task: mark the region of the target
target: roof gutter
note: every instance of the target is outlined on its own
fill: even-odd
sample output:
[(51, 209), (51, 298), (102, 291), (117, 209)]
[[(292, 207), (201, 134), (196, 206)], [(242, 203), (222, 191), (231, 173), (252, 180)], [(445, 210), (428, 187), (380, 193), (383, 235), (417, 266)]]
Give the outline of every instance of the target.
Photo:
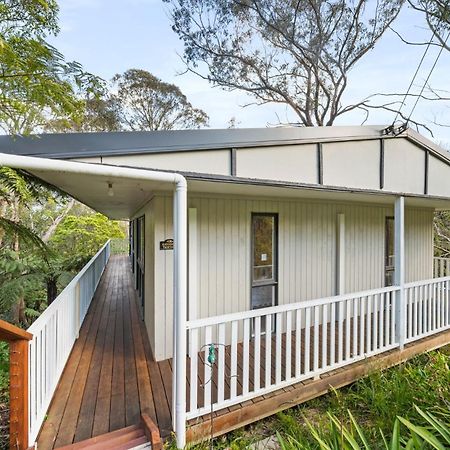
[(75, 162), (5, 154), (0, 152), (0, 165), (30, 171), (42, 171), (72, 174), (85, 174), (89, 175), (121, 178), (130, 180), (153, 181), (172, 183), (174, 187), (173, 209), (174, 213), (174, 251), (173, 302), (174, 306), (173, 327), (173, 353), (174, 357), (173, 378), (173, 404), (176, 408), (172, 415), (173, 419), (173, 427), (176, 434), (177, 448), (185, 448), (186, 416), (186, 329), (187, 297), (187, 183), (185, 177), (177, 173), (171, 173), (97, 164)]

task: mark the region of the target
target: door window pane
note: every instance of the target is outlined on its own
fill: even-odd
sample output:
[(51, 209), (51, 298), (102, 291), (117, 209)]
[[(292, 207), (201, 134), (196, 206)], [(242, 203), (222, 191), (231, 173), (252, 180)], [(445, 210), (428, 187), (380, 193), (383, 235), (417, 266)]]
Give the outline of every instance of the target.
[(273, 306), (274, 293), (275, 285), (267, 285), (265, 286), (258, 286), (252, 288), (252, 309), (257, 309), (269, 307)]
[(395, 259), (395, 231), (394, 227), (395, 223), (393, 217), (386, 217), (385, 242), (385, 286), (392, 286), (394, 283)]
[(274, 280), (274, 248), (275, 216), (254, 215), (253, 219), (253, 282), (270, 280)]

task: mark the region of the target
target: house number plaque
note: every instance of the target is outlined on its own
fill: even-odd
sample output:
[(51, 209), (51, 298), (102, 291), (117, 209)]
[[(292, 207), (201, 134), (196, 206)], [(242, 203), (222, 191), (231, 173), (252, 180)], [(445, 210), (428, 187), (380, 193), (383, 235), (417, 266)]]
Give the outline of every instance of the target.
[(160, 241), (160, 250), (165, 250), (163, 251), (169, 250), (173, 250), (174, 246), (174, 240), (172, 239), (167, 239), (163, 241)]

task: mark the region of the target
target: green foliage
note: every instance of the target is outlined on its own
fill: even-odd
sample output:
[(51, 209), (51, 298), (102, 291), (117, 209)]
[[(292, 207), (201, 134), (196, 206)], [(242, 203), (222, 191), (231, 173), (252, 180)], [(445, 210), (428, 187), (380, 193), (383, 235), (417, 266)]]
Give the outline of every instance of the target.
[(114, 255), (121, 255), (128, 254), (129, 252), (129, 242), (128, 238), (114, 238), (112, 239), (111, 240), (111, 254)]
[(288, 443), (293, 439), (302, 444), (302, 448), (328, 448), (318, 445), (319, 439), (330, 445), (336, 437), (339, 428), (345, 426), (347, 432), (353, 437), (359, 437), (358, 445), (363, 445), (362, 433), (370, 448), (384, 448), (382, 436), (391, 436), (399, 427), (397, 417), (404, 417), (419, 426), (426, 426), (426, 421), (415, 405), (426, 411), (440, 415), (444, 409), (450, 409), (450, 356), (443, 351), (421, 355), (402, 365), (385, 371), (377, 371), (353, 384), (348, 388), (337, 391), (332, 394), (314, 400), (294, 410), (279, 415), (279, 422), (282, 427), (281, 435)]
[(434, 242), (435, 256), (448, 258), (450, 255), (450, 211), (440, 211), (435, 213), (433, 227), (434, 225)]
[(194, 108), (188, 101), (186, 97), (177, 86), (164, 82), (145, 70), (130, 69), (122, 74), (118, 74), (112, 79), (117, 88), (117, 94), (110, 97), (110, 103), (118, 108), (124, 128), (135, 130), (163, 130), (197, 128), (207, 125), (208, 117), (204, 111)]
[(300, 442), (292, 435), (283, 436), (277, 431), (277, 436), (282, 450), (310, 449), (315, 448), (322, 450), (367, 450), (383, 448), (387, 450), (399, 450), (403, 449), (414, 450), (433, 449), (444, 450), (450, 448), (450, 413), (440, 412), (439, 417), (415, 407), (416, 412), (422, 419), (425, 425), (417, 425), (402, 417), (396, 418), (388, 441), (382, 432), (379, 436), (379, 442), (371, 444), (364, 431), (350, 411), (348, 411), (348, 424), (339, 419), (333, 414), (328, 414), (329, 421), (326, 433), (308, 423), (309, 430), (316, 444), (306, 445)]
[(100, 79), (83, 71), (81, 65), (76, 62), (66, 62), (62, 54), (46, 42), (47, 37), (58, 34), (57, 16), (58, 8), (55, 0), (5, 0), (0, 5), (0, 124), (8, 133), (30, 133), (43, 124), (51, 117), (62, 117), (77, 118), (83, 109), (84, 102), (76, 97), (77, 92), (95, 92), (103, 87)]
[(450, 31), (450, 4), (448, 0), (409, 0), (409, 4), (415, 9), (423, 13), (424, 13), (427, 23), (440, 45), (450, 51), (450, 46), (448, 42), (448, 34)]
[(0, 341), (0, 403), (4, 402), (7, 398), (9, 393), (8, 389), (9, 385), (9, 348), (8, 343), (4, 342), (5, 341)]
[[(38, 302), (38, 291), (42, 281), (41, 265), (44, 264), (41, 258), (32, 254), (20, 257), (18, 253), (10, 250), (4, 249), (0, 261), (0, 317), (13, 322), (27, 326), (29, 325), (28, 319), (33, 320), (39, 312), (30, 307), (26, 307), (26, 300), (29, 294), (35, 306)], [(21, 304), (21, 310), (15, 312), (12, 308), (17, 304)]]
[(114, 96), (106, 93), (102, 96), (97, 95), (86, 98), (81, 116), (71, 120), (66, 118), (53, 120), (48, 121), (44, 128), (46, 131), (55, 132), (63, 132), (67, 131), (80, 132), (122, 131), (124, 127), (122, 123), (120, 105)]
[(52, 246), (58, 249), (60, 256), (66, 261), (68, 266), (72, 266), (72, 268), (81, 268), (100, 248), (109, 238), (124, 238), (125, 234), (117, 221), (111, 221), (105, 216), (99, 213), (89, 215), (79, 216), (69, 215), (60, 223), (51, 241)]

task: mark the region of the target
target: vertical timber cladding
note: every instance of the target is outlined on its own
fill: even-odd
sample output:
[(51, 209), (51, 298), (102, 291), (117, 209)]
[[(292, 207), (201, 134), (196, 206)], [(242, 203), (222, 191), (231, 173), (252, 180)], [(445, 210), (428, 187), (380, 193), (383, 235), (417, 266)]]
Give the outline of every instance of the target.
[[(393, 215), (393, 206), (372, 205), (319, 201), (232, 197), (203, 194), (190, 194), (188, 208), (195, 208), (197, 216), (197, 274), (196, 278), (198, 297), (197, 314), (198, 318), (248, 310), (250, 305), (251, 212), (279, 213), (279, 280), (278, 303), (283, 304), (335, 295), (336, 291), (336, 234), (338, 213), (345, 214), (345, 291), (349, 292), (384, 287), (384, 257), (385, 217)], [(172, 345), (172, 305), (172, 277), (173, 251), (159, 251), (159, 242), (172, 236), (172, 197), (160, 195), (152, 200), (155, 221), (154, 234), (154, 283), (155, 337), (153, 346), (157, 360), (171, 356)], [(430, 278), (432, 263), (432, 210), (406, 209), (406, 233), (407, 281)], [(414, 264), (409, 263), (410, 258), (414, 260)]]

